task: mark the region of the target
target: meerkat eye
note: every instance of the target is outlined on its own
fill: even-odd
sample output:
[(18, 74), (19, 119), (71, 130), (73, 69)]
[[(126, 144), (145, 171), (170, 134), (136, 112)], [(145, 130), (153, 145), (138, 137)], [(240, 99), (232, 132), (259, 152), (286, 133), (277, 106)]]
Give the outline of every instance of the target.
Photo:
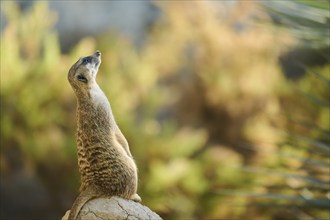
[(78, 80), (83, 82), (86, 83), (87, 83), (87, 79), (82, 75), (78, 75), (77, 78)]
[(82, 59), (82, 64), (86, 64), (91, 62), (91, 58), (90, 57), (86, 57)]

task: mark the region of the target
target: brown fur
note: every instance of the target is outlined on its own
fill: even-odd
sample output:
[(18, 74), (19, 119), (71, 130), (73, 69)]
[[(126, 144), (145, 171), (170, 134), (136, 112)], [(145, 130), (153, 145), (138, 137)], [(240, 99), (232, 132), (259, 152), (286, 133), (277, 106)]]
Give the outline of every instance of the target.
[(101, 54), (98, 50), (96, 53), (90, 56), (79, 59), (70, 69), (68, 75), (68, 79), (77, 97), (77, 140), (78, 162), (79, 171), (81, 175), (81, 182), (80, 193), (73, 205), (69, 218), (71, 220), (76, 219), (82, 206), (88, 201), (93, 198), (103, 196), (118, 196), (136, 201), (141, 201), (140, 197), (136, 194), (137, 188), (137, 169), (129, 149), (128, 143), (116, 123), (108, 100), (98, 85), (95, 80), (98, 69), (101, 62)]

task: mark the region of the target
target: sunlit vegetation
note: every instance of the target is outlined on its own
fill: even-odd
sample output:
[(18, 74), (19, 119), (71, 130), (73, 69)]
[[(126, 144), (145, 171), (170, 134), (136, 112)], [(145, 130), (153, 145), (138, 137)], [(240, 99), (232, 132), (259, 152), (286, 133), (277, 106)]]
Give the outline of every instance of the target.
[[(57, 219), (69, 208), (79, 187), (79, 177), (76, 161), (75, 130), (75, 97), (67, 81), (67, 73), (71, 65), (80, 57), (91, 53), (98, 49), (102, 52), (102, 62), (97, 81), (110, 100), (117, 122), (128, 140), (139, 169), (139, 192), (145, 204), (166, 219), (277, 219), (300, 219), (329, 217), (329, 134), (329, 64), (322, 67), (308, 68), (304, 77), (292, 82), (285, 78), (278, 61), (280, 55), (297, 45), (298, 39), (272, 25), (263, 8), (252, 1), (247, 1), (230, 10), (214, 6), (215, 2), (199, 1), (193, 2), (179, 1), (154, 3), (164, 14), (157, 23), (149, 30), (143, 47), (137, 51), (129, 40), (112, 33), (104, 33), (95, 38), (84, 38), (67, 54), (61, 54), (57, 34), (53, 27), (56, 21), (56, 14), (48, 9), (46, 1), (38, 1), (30, 10), (23, 14), (14, 3), (8, 1), (1, 5), (7, 22), (1, 36), (1, 182), (4, 188), (28, 177), (41, 183), (48, 196), (48, 206), (43, 209), (45, 213), (31, 211), (31, 216), (48, 216), (51, 212)], [(39, 210), (37, 201), (32, 209)]]

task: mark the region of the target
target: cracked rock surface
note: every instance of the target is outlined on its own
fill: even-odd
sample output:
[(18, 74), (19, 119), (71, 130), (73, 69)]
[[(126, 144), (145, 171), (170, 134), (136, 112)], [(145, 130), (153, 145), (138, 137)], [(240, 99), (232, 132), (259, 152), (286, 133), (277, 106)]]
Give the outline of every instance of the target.
[[(149, 209), (149, 208), (131, 200), (127, 200), (119, 197), (114, 196), (110, 198), (99, 198), (93, 199), (89, 201), (84, 205), (79, 214), (77, 220), (108, 220), (112, 219), (125, 220), (161, 220), (160, 216)], [(61, 220), (67, 220), (69, 210)]]

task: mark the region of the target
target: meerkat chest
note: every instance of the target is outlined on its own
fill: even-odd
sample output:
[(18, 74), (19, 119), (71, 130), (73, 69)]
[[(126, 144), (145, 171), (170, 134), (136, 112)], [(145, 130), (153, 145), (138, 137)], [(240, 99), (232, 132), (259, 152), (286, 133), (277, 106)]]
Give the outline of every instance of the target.
[(101, 106), (102, 107), (106, 109), (110, 109), (110, 105), (108, 100), (104, 93), (103, 92), (98, 85), (96, 85), (92, 87), (89, 92), (90, 96), (91, 99), (93, 104), (97, 107)]

